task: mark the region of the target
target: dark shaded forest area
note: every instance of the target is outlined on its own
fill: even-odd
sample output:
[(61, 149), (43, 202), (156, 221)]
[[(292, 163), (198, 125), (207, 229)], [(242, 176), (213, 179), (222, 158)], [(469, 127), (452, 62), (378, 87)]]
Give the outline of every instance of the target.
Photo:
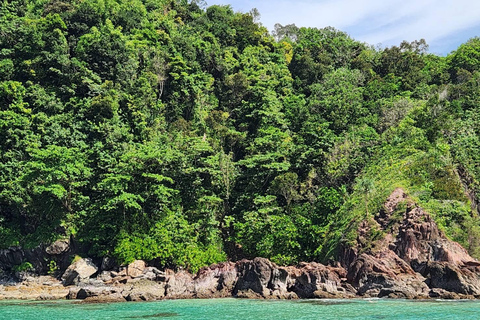
[[(89, 247), (92, 256), (112, 256), (122, 263), (142, 259), (196, 271), (199, 267), (224, 260), (262, 256), (280, 264), (335, 259), (339, 246), (354, 242), (359, 221), (377, 215), (388, 195), (399, 186), (428, 211), (446, 234), (469, 250), (472, 255), (480, 258), (480, 221), (478, 217), (478, 196), (480, 192), (480, 39), (475, 37), (444, 58), (428, 53), (428, 45), (422, 40), (382, 49), (358, 42), (339, 30), (276, 25), (273, 35), (257, 21), (257, 12), (239, 13), (226, 6), (202, 6), (195, 0), (1, 0), (0, 18), (0, 247), (19, 246), (27, 248), (70, 236)], [(372, 240), (382, 232), (371, 229)]]

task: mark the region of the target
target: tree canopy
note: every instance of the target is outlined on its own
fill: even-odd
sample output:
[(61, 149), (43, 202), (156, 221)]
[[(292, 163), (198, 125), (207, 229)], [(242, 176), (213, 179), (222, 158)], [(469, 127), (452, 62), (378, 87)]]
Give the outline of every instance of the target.
[(325, 261), (336, 256), (339, 246), (355, 240), (356, 223), (378, 213), (389, 192), (400, 186), (432, 213), (447, 235), (463, 244), (476, 256), (480, 251), (472, 236), (480, 226), (478, 215), (480, 187), (480, 39), (473, 38), (446, 57), (429, 54), (424, 39), (379, 50), (331, 27), (320, 29), (277, 24), (272, 36), (258, 21), (258, 11), (236, 12), (229, 6), (205, 6), (202, 1), (172, 0), (3, 0), (0, 13), (0, 247), (19, 245), (27, 248), (70, 236), (84, 245), (93, 256), (112, 256), (122, 263), (142, 258), (162, 265), (193, 269), (222, 260), (263, 256), (283, 265), (304, 260)]

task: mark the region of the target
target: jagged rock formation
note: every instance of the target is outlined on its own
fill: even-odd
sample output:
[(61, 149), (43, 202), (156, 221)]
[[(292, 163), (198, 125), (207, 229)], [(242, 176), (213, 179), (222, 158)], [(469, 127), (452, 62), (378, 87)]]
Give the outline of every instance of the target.
[(427, 297), (429, 290), (428, 286), (424, 283), (425, 278), (420, 275), (415, 273), (409, 265), (398, 257), (392, 250), (384, 250), (373, 255), (367, 254), (361, 254), (350, 266), (347, 278), (349, 282), (357, 289), (357, 294), (361, 296), (406, 298)]
[(351, 285), (347, 283), (346, 270), (340, 266), (336, 267), (326, 266), (319, 263), (311, 262), (313, 263), (301, 263), (295, 267), (287, 267), (289, 279), (292, 283), (291, 290), (297, 294), (299, 298), (330, 298), (351, 297), (355, 296), (356, 291)]
[(92, 279), (71, 288), (67, 298), (72, 299), (84, 299), (88, 302), (111, 301), (144, 301), (161, 299), (194, 298), (214, 298), (227, 297), (281, 299), (355, 297), (355, 289), (346, 282), (346, 270), (340, 267), (331, 267), (316, 263), (303, 263), (295, 267), (280, 267), (265, 258), (256, 258), (252, 260), (243, 260), (236, 263), (229, 262), (217, 264), (202, 269), (194, 276), (184, 271), (176, 273), (170, 270), (152, 272), (152, 267), (146, 267), (142, 274), (135, 277), (126, 276), (121, 272), (116, 273), (107, 281), (103, 281), (104, 275), (98, 275), (96, 280)]
[[(358, 240), (359, 245), (355, 248), (349, 248), (350, 252), (346, 254), (348, 267), (348, 281), (356, 287), (359, 295), (378, 296), (404, 297), (408, 298), (424, 296), (428, 294), (433, 296), (444, 295), (450, 296), (450, 292), (458, 293), (466, 295), (480, 295), (479, 263), (469, 255), (467, 251), (459, 244), (448, 239), (433, 220), (430, 215), (412, 201), (403, 190), (398, 188), (389, 196), (382, 211), (375, 218), (375, 225), (369, 224), (365, 221), (360, 224)], [(370, 245), (371, 250), (361, 250), (368, 244), (364, 243), (366, 234), (375, 227), (386, 233), (383, 238)], [(430, 289), (444, 289), (434, 291)]]
[(234, 262), (226, 262), (224, 263), (216, 264), (209, 267), (203, 268), (199, 271), (194, 279), (194, 287), (195, 297), (200, 298), (206, 298), (213, 297), (218, 298), (231, 296), (237, 281), (237, 270)]

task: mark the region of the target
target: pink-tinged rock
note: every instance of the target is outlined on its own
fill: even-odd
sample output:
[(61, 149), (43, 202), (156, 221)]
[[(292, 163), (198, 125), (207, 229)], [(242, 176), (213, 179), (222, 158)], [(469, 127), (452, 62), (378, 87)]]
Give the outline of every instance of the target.
[[(448, 239), (428, 213), (420, 207), (401, 189), (397, 187), (388, 198), (382, 211), (376, 216), (374, 221), (364, 220), (359, 226), (357, 242), (357, 246), (345, 251), (342, 259), (348, 270), (348, 281), (357, 288), (360, 295), (401, 297), (412, 297), (415, 293), (420, 297), (424, 296), (427, 289), (440, 289), (465, 295), (480, 295), (480, 263), (471, 257), (461, 245)], [(371, 229), (375, 227), (387, 233), (383, 238), (368, 244), (368, 235)], [(404, 203), (403, 212), (399, 211), (400, 203)], [(398, 219), (398, 213), (404, 215)]]
[(176, 273), (171, 270), (166, 270), (165, 280), (166, 282), (165, 290), (166, 298), (176, 299), (183, 298), (194, 298), (194, 285), (193, 276), (189, 272), (185, 271), (180, 271)]
[(415, 298), (419, 296), (427, 297), (429, 289), (425, 282), (425, 278), (413, 270), (408, 263), (401, 259), (392, 250), (385, 250), (374, 255), (368, 254), (361, 254), (350, 266), (347, 276), (348, 282), (358, 289), (357, 294), (362, 296), (375, 297)]
[(237, 280), (237, 270), (235, 267), (235, 263), (231, 262), (223, 262), (225, 263), (214, 264), (208, 267), (205, 267), (199, 270), (194, 279), (194, 285), (195, 297), (200, 298), (212, 298), (231, 297)]
[(346, 270), (341, 267), (326, 266), (322, 264), (313, 262), (309, 263), (302, 262), (295, 267), (287, 267), (289, 279), (288, 283), (287, 290), (295, 292), (300, 298), (346, 298), (355, 296), (355, 291), (353, 287), (346, 282)]

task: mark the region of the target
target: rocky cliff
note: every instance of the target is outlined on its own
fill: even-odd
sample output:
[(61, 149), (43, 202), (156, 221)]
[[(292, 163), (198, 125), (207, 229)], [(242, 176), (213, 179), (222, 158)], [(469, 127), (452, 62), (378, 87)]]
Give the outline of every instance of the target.
[[(382, 211), (375, 217), (375, 221), (362, 221), (358, 233), (357, 246), (346, 250), (343, 263), (348, 267), (348, 281), (358, 289), (357, 294), (370, 296), (415, 297), (445, 295), (449, 296), (458, 294), (480, 296), (479, 263), (469, 255), (467, 251), (459, 244), (448, 239), (433, 220), (430, 215), (412, 201), (402, 189), (396, 189), (388, 198)], [(367, 243), (366, 235), (370, 233), (372, 228), (385, 235), (372, 243)]]

